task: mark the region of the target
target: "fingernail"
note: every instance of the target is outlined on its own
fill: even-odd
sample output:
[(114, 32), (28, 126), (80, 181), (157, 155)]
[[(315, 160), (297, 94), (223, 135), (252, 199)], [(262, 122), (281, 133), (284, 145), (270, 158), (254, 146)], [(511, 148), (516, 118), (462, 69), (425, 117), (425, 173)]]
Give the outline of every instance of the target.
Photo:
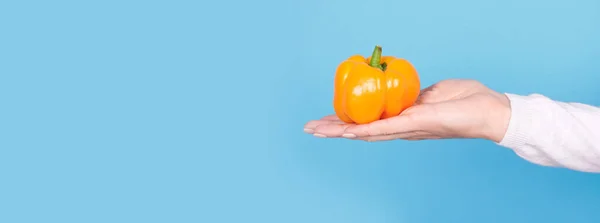
[(309, 133), (310, 134), (314, 133), (314, 130), (312, 129), (305, 128), (304, 131), (305, 133)]
[(322, 134), (316, 133), (312, 135), (316, 136), (314, 137), (326, 138), (326, 136)]
[(346, 133), (342, 135), (343, 137), (348, 138), (354, 138), (357, 136), (355, 134), (347, 133)]

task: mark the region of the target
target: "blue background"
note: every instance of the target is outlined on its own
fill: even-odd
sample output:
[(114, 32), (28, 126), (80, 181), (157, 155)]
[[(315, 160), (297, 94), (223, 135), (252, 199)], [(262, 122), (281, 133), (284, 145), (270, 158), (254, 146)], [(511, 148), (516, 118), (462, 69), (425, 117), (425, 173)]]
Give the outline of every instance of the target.
[(409, 1), (404, 0), (200, 1), (149, 1), (1, 1), (0, 11), (0, 222), (407, 222), (597, 222), (600, 217), (600, 175), (537, 166), (517, 157), (512, 151), (483, 140), (400, 141), (369, 143), (339, 139), (319, 139), (301, 132), (305, 122), (332, 113), (331, 102), (333, 71), (339, 62), (355, 53), (368, 55), (376, 43), (382, 45), (385, 54), (407, 58), (418, 68), (424, 86), (449, 78), (476, 78), (497, 91), (521, 94), (540, 93), (559, 100), (599, 105), (600, 1), (595, 0)]

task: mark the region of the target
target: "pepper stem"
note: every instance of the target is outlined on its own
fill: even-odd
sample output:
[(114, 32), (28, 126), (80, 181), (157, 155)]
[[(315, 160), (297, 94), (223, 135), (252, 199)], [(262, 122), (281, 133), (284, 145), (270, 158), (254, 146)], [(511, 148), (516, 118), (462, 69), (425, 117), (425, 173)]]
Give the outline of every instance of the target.
[(382, 47), (378, 45), (376, 45), (371, 57), (370, 63), (369, 65), (373, 67), (378, 68), (383, 70), (383, 66), (381, 64)]

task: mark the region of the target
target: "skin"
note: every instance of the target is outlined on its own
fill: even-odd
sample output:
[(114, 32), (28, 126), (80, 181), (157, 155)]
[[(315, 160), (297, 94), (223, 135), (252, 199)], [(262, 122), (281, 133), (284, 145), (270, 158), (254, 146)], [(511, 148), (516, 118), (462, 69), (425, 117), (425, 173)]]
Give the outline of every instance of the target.
[(342, 121), (335, 115), (329, 115), (317, 120), (312, 120), (305, 124), (304, 131), (317, 137), (344, 138), (373, 142), (399, 139), (408, 140), (442, 139), (453, 138), (478, 138), (490, 140), (496, 142), (500, 142), (505, 134), (510, 118), (510, 104), (508, 98), (503, 94), (494, 91), (474, 80), (444, 80), (422, 90), (415, 104), (404, 111), (399, 115), (365, 124), (349, 124)]

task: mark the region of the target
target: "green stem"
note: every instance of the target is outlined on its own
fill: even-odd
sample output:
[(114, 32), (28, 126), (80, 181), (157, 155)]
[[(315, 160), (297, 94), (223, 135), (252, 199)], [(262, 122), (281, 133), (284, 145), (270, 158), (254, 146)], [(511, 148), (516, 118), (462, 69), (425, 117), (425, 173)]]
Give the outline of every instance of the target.
[(370, 63), (369, 65), (373, 67), (378, 68), (383, 70), (383, 67), (380, 62), (381, 62), (382, 48), (381, 46), (377, 45), (374, 50), (371, 57)]

